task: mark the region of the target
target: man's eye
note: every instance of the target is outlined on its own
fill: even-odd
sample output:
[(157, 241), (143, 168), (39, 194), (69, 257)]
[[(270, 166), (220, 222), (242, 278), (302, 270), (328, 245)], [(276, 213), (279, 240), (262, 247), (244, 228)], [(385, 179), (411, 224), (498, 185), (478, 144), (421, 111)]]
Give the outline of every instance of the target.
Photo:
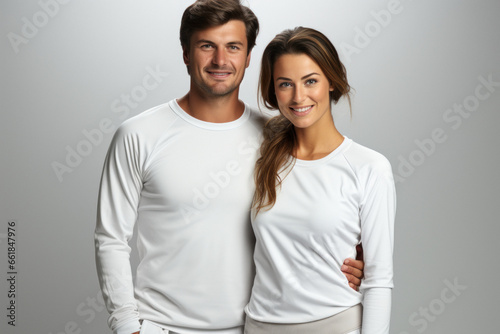
[(228, 47), (232, 50), (237, 50), (241, 49), (237, 46), (231, 45), (233, 46)]
[(203, 44), (205, 45), (201, 45), (201, 48), (208, 49), (208, 48), (212, 48), (212, 45), (208, 44)]

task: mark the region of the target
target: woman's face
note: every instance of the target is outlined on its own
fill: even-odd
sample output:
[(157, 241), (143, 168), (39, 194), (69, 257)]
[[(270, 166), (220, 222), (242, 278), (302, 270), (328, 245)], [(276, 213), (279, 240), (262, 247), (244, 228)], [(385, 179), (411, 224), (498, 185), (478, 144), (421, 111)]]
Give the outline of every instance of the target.
[(273, 73), (275, 92), (279, 108), (282, 114), (298, 128), (307, 128), (322, 122), (333, 122), (330, 110), (331, 103), (329, 93), (334, 90), (329, 81), (319, 66), (308, 56), (304, 54), (287, 54), (278, 58), (274, 65), (274, 69)]

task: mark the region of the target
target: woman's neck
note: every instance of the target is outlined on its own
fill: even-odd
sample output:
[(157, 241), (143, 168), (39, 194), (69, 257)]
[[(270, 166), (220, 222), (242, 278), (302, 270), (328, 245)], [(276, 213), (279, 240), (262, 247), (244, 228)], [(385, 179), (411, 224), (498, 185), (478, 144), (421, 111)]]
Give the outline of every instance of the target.
[(295, 157), (302, 160), (316, 160), (325, 157), (341, 145), (344, 139), (343, 135), (337, 130), (333, 121), (320, 124), (306, 128), (295, 128), (296, 138), (297, 139), (294, 154)]

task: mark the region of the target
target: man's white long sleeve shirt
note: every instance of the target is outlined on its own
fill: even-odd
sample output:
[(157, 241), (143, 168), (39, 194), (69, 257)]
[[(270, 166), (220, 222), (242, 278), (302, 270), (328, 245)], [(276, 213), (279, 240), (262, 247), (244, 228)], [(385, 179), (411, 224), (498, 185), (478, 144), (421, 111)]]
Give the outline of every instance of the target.
[[(115, 333), (130, 332), (140, 329), (140, 319), (145, 319), (168, 329), (191, 333), (202, 333), (207, 330), (239, 328), (244, 323), (243, 308), (249, 299), (254, 272), (252, 257), (254, 245), (249, 212), (254, 189), (253, 174), (264, 118), (247, 107), (242, 116), (233, 122), (223, 123), (204, 122), (190, 116), (174, 100), (144, 112), (124, 122), (114, 136), (105, 161), (100, 188), (95, 239), (97, 270), (105, 302), (110, 315), (108, 324)], [(131, 250), (129, 244), (136, 224), (139, 259), (134, 285), (129, 257)]]

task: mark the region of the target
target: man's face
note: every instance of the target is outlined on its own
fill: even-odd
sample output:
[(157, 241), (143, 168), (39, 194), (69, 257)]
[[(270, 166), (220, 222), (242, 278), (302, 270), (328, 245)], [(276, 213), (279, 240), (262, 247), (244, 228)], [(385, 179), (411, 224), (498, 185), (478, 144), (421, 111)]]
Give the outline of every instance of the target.
[(244, 75), (245, 70), (248, 66), (250, 61), (250, 54), (247, 55), (247, 42), (245, 25), (242, 21), (236, 20), (231, 20), (225, 24), (218, 26), (195, 32), (191, 37), (189, 53), (184, 49), (184, 62), (188, 67), (191, 78), (191, 90), (195, 90), (199, 93), (207, 97), (220, 97), (229, 95), (232, 93), (238, 93), (238, 89)]

